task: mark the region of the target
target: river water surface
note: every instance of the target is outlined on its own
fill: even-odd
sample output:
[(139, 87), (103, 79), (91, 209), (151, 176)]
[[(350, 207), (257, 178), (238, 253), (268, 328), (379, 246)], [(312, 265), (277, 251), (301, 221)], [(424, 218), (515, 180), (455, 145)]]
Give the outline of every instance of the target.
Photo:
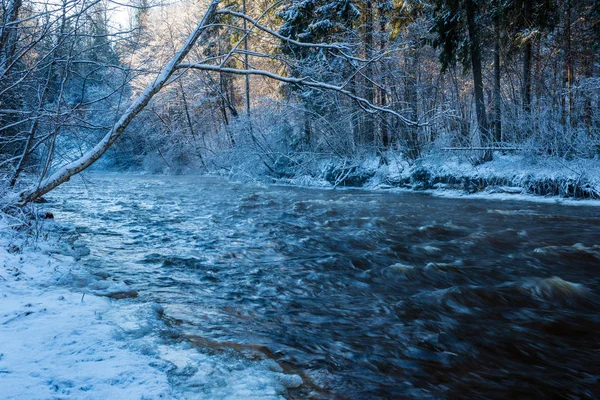
[(123, 281), (140, 294), (138, 299), (121, 301), (152, 301), (163, 305), (165, 317), (177, 326), (180, 334), (199, 348), (217, 352), (236, 352), (250, 360), (273, 359), (287, 372), (301, 375), (305, 384), (287, 393), (291, 398), (414, 398), (549, 397), (600, 398), (600, 209), (525, 202), (438, 198), (423, 194), (374, 192), (355, 190), (322, 190), (232, 183), (219, 178), (91, 175), (88, 183), (76, 179), (51, 193), (51, 208), (59, 223), (71, 223), (92, 252), (81, 260), (92, 273)]

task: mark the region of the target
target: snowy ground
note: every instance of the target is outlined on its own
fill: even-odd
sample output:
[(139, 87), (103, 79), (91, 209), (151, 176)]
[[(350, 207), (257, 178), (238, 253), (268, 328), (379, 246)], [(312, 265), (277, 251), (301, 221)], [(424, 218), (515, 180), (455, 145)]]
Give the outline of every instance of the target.
[[(467, 156), (458, 156), (451, 153), (431, 153), (414, 163), (409, 163), (398, 153), (390, 152), (386, 155), (387, 163), (382, 163), (379, 157), (373, 156), (355, 160), (336, 161), (332, 159), (325, 159), (292, 178), (279, 179), (277, 182), (294, 186), (317, 187), (323, 188), (332, 187), (339, 183), (339, 187), (346, 186), (342, 178), (348, 178), (354, 182), (348, 186), (356, 186), (354, 176), (369, 177), (361, 184), (364, 189), (373, 190), (403, 188), (424, 189), (434, 195), (448, 197), (462, 197), (466, 195), (479, 198), (505, 199), (559, 202), (565, 204), (575, 204), (572, 200), (568, 201), (564, 198), (573, 197), (569, 190), (576, 187), (591, 194), (591, 198), (600, 199), (600, 159), (580, 159), (566, 160), (558, 158), (530, 158), (519, 155), (495, 153), (493, 161), (478, 165), (473, 165)], [(454, 178), (457, 184), (434, 183)], [(471, 181), (472, 190), (466, 190), (462, 183)], [(532, 194), (535, 190), (549, 193), (543, 196)], [(474, 183), (486, 181), (485, 186), (477, 187)], [(331, 173), (332, 166), (345, 165)], [(557, 188), (559, 195), (550, 193), (552, 188)], [(594, 200), (586, 200), (581, 202), (595, 204)], [(331, 180), (332, 176), (340, 180), (336, 183)], [(243, 177), (236, 175), (234, 179)], [(576, 197), (581, 197), (580, 192)]]
[(275, 362), (250, 363), (245, 359), (205, 354), (184, 341), (164, 340), (164, 333), (170, 329), (161, 318), (162, 310), (159, 305), (130, 300), (114, 300), (101, 295), (123, 291), (124, 284), (92, 277), (74, 260), (87, 251), (64, 241), (38, 241), (31, 244), (31, 239), (8, 229), (0, 213), (0, 398), (5, 399), (115, 399), (228, 398), (235, 399), (258, 398), (262, 399), (281, 398), (287, 387), (296, 387), (302, 382), (299, 376), (283, 374)]
[(151, 365), (156, 358), (132, 350), (129, 345), (114, 336), (119, 327), (111, 320), (105, 320), (104, 316), (114, 308), (110, 299), (72, 290), (59, 284), (66, 274), (73, 274), (78, 267), (67, 257), (51, 254), (51, 247), (41, 248), (40, 252), (18, 248), (23, 242), (5, 231), (0, 243), (0, 390), (4, 399), (95, 398), (173, 398), (166, 374)]

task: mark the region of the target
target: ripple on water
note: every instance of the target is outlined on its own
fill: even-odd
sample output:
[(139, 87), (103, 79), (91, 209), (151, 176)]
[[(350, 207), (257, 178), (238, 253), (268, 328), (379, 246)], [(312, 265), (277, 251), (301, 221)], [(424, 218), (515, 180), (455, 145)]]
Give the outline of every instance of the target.
[(539, 279), (527, 286), (531, 291), (532, 296), (537, 299), (544, 301), (556, 302), (566, 306), (600, 306), (597, 297), (591, 292), (584, 285), (570, 282), (564, 280), (559, 277), (554, 277)]
[[(175, 386), (190, 398), (276, 398), (282, 395), (294, 398), (386, 398), (599, 397), (597, 381), (600, 375), (598, 330), (600, 243), (600, 217), (595, 210), (518, 202), (436, 198), (414, 193), (400, 194), (313, 190), (233, 184), (214, 178), (119, 177), (95, 178), (103, 193), (89, 193), (74, 181), (52, 194), (51, 210), (59, 222), (73, 224), (79, 238), (92, 252), (83, 258), (96, 276), (104, 275), (96, 290), (111, 290), (115, 279), (127, 282), (121, 290), (136, 290), (138, 299), (119, 300), (134, 304), (159, 303), (171, 327), (150, 323), (146, 334), (158, 338), (145, 349), (158, 353)], [(73, 284), (89, 286), (92, 278), (83, 275), (67, 277)], [(154, 317), (135, 314), (132, 319)], [(167, 338), (155, 332), (168, 331)]]

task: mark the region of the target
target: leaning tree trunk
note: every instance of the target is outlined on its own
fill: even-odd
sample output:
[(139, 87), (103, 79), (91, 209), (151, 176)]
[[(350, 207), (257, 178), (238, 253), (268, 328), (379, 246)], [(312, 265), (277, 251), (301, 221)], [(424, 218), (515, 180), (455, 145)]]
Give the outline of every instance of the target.
[(38, 185), (30, 188), (20, 193), (19, 205), (24, 205), (47, 193), (61, 184), (68, 181), (73, 176), (81, 172), (90, 166), (102, 156), (119, 137), (131, 122), (145, 107), (156, 93), (158, 93), (171, 77), (177, 66), (186, 56), (200, 37), (214, 15), (220, 0), (212, 0), (203, 18), (181, 48), (164, 68), (160, 74), (145, 90), (124, 113), (121, 117), (99, 143), (78, 159), (61, 168)]

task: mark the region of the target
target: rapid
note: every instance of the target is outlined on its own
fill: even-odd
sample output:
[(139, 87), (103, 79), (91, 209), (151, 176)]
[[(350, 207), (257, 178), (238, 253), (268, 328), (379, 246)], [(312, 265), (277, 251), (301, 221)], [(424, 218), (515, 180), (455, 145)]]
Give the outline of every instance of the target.
[(598, 207), (576, 207), (520, 201), (439, 198), (415, 192), (397, 193), (356, 190), (327, 190), (235, 183), (216, 177), (170, 177), (91, 174), (88, 180), (74, 180), (48, 195), (48, 208), (60, 224), (70, 225), (87, 250), (80, 260), (91, 273), (103, 279), (124, 282), (138, 297), (119, 301), (159, 303), (164, 309), (163, 318), (179, 332), (173, 341), (186, 340), (206, 355), (234, 354), (251, 362), (274, 361), (287, 373), (301, 375), (304, 384), (287, 392), (289, 398), (394, 398), (565, 397), (594, 398), (600, 396), (600, 212)]

